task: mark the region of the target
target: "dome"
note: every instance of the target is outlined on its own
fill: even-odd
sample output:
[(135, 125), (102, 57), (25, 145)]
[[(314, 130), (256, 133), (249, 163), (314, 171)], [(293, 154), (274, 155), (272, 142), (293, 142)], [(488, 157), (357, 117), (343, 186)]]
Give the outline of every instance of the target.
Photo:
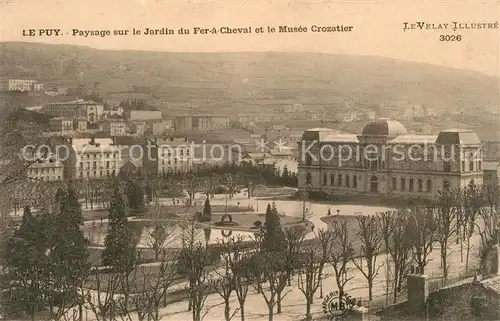
[(400, 122), (393, 120), (382, 118), (384, 119), (379, 119), (372, 122), (368, 124), (363, 128), (362, 133), (363, 136), (385, 136), (389, 138), (395, 138), (400, 135), (404, 135), (408, 133), (407, 132), (404, 126)]

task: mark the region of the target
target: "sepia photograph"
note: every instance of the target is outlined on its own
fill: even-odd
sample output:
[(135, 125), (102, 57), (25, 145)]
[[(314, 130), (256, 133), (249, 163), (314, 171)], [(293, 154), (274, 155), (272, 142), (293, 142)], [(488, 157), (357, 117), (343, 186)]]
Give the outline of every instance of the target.
[(114, 1), (0, 0), (0, 321), (272, 321), (499, 321), (500, 317), (500, 8), (499, 1), (201, 1), (132, 0)]

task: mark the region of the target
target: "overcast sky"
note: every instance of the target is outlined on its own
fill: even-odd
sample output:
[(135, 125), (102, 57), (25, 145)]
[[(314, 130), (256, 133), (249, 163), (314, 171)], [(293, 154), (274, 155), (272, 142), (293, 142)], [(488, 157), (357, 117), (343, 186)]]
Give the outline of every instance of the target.
[[(61, 1), (0, 0), (0, 35), (2, 41), (29, 41), (85, 45), (105, 49), (138, 49), (142, 50), (191, 52), (256, 51), (301, 51), (384, 56), (393, 58), (475, 70), (499, 76), (500, 29), (449, 31), (403, 31), (403, 22), (448, 23), (450, 28), (453, 21), (464, 23), (479, 22), (500, 22), (500, 6), (497, 1), (483, 2), (474, 1), (434, 2), (359, 1), (353, 2), (304, 2), (299, 3), (256, 1), (239, 2), (235, 0), (215, 1), (185, 1), (111, 0)], [(241, 35), (139, 36), (71, 37), (71, 29), (120, 29), (169, 28), (218, 27), (227, 26), (232, 28), (288, 25), (293, 26), (333, 26), (339, 24), (350, 25), (354, 27), (351, 33), (259, 34)], [(22, 37), (23, 29), (59, 28), (68, 33), (58, 37)], [(462, 42), (441, 42), (438, 37), (442, 34), (462, 34)]]

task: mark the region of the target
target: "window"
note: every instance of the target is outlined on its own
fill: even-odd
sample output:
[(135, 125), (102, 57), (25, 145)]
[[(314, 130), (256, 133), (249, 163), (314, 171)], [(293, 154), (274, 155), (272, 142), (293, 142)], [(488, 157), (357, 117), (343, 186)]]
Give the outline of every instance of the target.
[(346, 187), (350, 187), (350, 179), (349, 175), (346, 175), (345, 180)]
[(478, 171), (481, 171), (482, 169), (482, 162), (480, 159), (478, 162)]
[(306, 184), (308, 184), (308, 185), (312, 183), (312, 178), (311, 173), (307, 173), (306, 176)]
[(323, 176), (323, 185), (327, 185), (327, 175), (326, 172)]
[(462, 160), (461, 165), (461, 170), (464, 171), (465, 171), (465, 160)]
[(423, 181), (422, 179), (418, 179), (418, 192), (423, 192)]
[(353, 188), (357, 188), (357, 176), (353, 176)]
[(335, 177), (334, 173), (333, 175), (332, 173), (330, 176), (330, 184), (333, 185), (334, 185)]
[(445, 180), (444, 182), (443, 180), (443, 190), (449, 190), (450, 186), (450, 185), (449, 181)]
[(400, 182), (401, 188), (400, 186), (401, 190), (401, 191), (405, 191), (406, 187), (405, 189), (405, 178), (401, 178)]
[(337, 182), (338, 186), (342, 186), (342, 175), (340, 174), (339, 173)]
[(414, 188), (414, 181), (415, 180), (411, 179), (409, 181), (409, 192), (413, 192)]
[(451, 172), (451, 162), (449, 160), (445, 160), (443, 163), (443, 171), (446, 172)]
[(427, 192), (431, 192), (432, 188), (432, 182), (429, 178), (427, 181)]
[(469, 161), (469, 169), (470, 171), (474, 171), (474, 162), (471, 158)]
[(307, 166), (311, 166), (312, 164), (312, 158), (310, 154), (306, 154), (306, 155), (305, 159), (306, 163)]
[(392, 188), (393, 190), (397, 190), (397, 180), (396, 178), (392, 178)]

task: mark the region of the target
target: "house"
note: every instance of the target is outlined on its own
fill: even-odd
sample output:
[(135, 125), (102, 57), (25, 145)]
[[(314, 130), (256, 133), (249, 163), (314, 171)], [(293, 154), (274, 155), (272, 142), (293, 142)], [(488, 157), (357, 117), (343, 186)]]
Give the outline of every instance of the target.
[(499, 186), (500, 180), (500, 163), (498, 162), (491, 162), (485, 161), (483, 167), (483, 174), (484, 172), (483, 180), (483, 184), (486, 185), (495, 186)]

